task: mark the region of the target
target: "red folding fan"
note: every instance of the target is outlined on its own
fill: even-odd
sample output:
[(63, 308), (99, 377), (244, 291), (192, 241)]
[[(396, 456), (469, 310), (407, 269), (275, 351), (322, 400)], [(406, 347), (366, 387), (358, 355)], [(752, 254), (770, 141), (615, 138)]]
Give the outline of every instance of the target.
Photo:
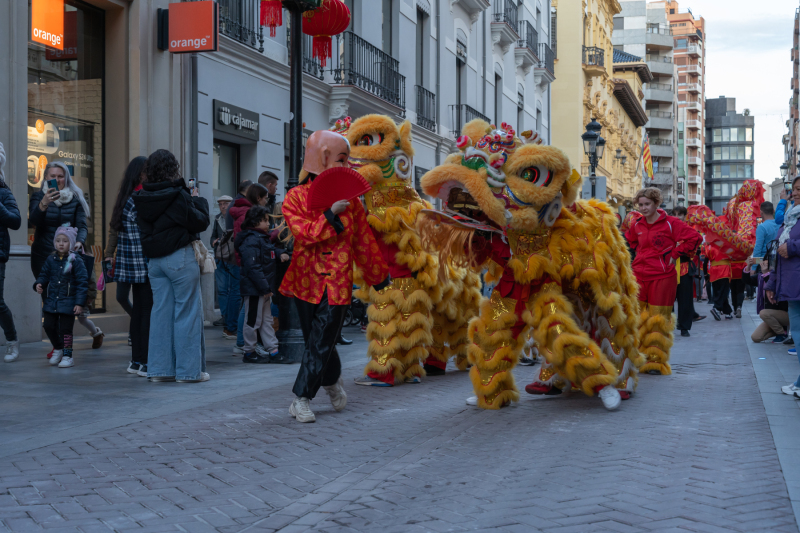
[(366, 179), (353, 169), (341, 167), (335, 167), (324, 171), (317, 176), (311, 184), (307, 204), (307, 210), (327, 210), (337, 201), (354, 199), (369, 191), (371, 188)]

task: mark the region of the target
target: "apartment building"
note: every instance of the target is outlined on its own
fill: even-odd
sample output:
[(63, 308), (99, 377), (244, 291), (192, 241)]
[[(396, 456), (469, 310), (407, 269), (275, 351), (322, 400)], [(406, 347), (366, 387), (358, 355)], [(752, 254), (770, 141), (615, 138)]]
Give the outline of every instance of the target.
[[(196, 176), (200, 194), (216, 209), (216, 197), (233, 194), (241, 180), (255, 180), (264, 169), (274, 171), (280, 179), (278, 202), (282, 199), (288, 171), (290, 105), (289, 16), (286, 11), (274, 38), (259, 25), (259, 0), (219, 0), (219, 51), (180, 55), (158, 48), (156, 13), (175, 2), (168, 0), (53, 0), (49, 5), (64, 6), (65, 43), (77, 43), (75, 50), (58, 51), (31, 39), (30, 0), (0, 0), (0, 35), (8, 36), (0, 68), (7, 76), (0, 78), (0, 139), (7, 153), (6, 179), (21, 206), (41, 184), (41, 162), (62, 161), (70, 165), (93, 210), (87, 243), (99, 251), (106, 243), (108, 221), (126, 164), (133, 158), (166, 147), (180, 159), (184, 176)], [(453, 150), (461, 123), (478, 116), (512, 123), (518, 131), (534, 128), (548, 144), (551, 136), (549, 84), (553, 81), (555, 56), (551, 44), (551, 9), (547, 0), (345, 0), (353, 15), (349, 29), (333, 39), (333, 56), (324, 68), (311, 55), (311, 37), (305, 37), (302, 104), (305, 133), (329, 127), (340, 117), (378, 113), (413, 122), (416, 180)], [(22, 342), (41, 341), (40, 306), (31, 296), (29, 229), (25, 226), (12, 234), (12, 257), (7, 266), (6, 301), (11, 302)], [(96, 303), (96, 322), (107, 332), (127, 331), (128, 320), (114, 299), (102, 292)], [(202, 277), (207, 319), (213, 315), (213, 276)], [(231, 117), (241, 117), (245, 128), (231, 123)]]
[(706, 188), (705, 203), (720, 216), (727, 203), (738, 192), (745, 180), (754, 178), (754, 118), (746, 108), (742, 114), (736, 113), (736, 98), (721, 97), (713, 99), (706, 99)]
[(787, 122), (788, 134), (788, 143), (785, 143), (786, 155), (785, 161), (788, 166), (787, 177), (790, 181), (795, 177), (800, 175), (800, 164), (798, 136), (800, 125), (800, 38), (800, 7), (795, 12), (794, 18), (793, 35), (793, 43), (791, 51), (792, 71), (792, 76), (790, 86), (792, 93), (789, 102), (790, 109), (789, 118)]
[(642, 183), (661, 189), (666, 207), (670, 209), (686, 203), (686, 185), (685, 176), (678, 178), (677, 167), (677, 72), (673, 57), (674, 42), (671, 29), (666, 16), (666, 2), (649, 2), (645, 0), (620, 0), (621, 12), (615, 16), (612, 42), (615, 49), (643, 57), (653, 77), (652, 81), (645, 85), (643, 105), (646, 111), (648, 121), (645, 127), (649, 139), (651, 155), (653, 159), (654, 176), (652, 181), (644, 178), (642, 165), (639, 173), (643, 178)]
[(677, 170), (679, 179), (685, 176), (687, 184), (687, 197), (688, 205), (696, 205), (704, 203), (706, 187), (703, 181), (706, 142), (703, 136), (706, 129), (704, 111), (705, 87), (705, 21), (703, 17), (695, 18), (691, 10), (681, 10), (677, 1), (666, 1), (665, 6), (667, 19), (670, 24), (674, 40), (673, 56), (677, 71), (678, 114), (677, 153)]
[(580, 2), (553, 0), (556, 34), (572, 36), (558, 43), (558, 61), (556, 65), (556, 79), (552, 85), (553, 121), (557, 126), (552, 133), (553, 144), (566, 152), (574, 167), (579, 168), (583, 176), (590, 176), (589, 158), (584, 153), (581, 136), (586, 130), (586, 126), (594, 117), (602, 126), (601, 135), (606, 141), (604, 153), (596, 169), (597, 175), (606, 177), (606, 200), (622, 214), (632, 207), (632, 198), (642, 182), (635, 171), (641, 154), (642, 132), (647, 119), (642, 103), (644, 84), (652, 81), (652, 76), (643, 58), (620, 51), (615, 54), (612, 45), (613, 17), (620, 13), (621, 8), (618, 0), (587, 0), (582, 7)]

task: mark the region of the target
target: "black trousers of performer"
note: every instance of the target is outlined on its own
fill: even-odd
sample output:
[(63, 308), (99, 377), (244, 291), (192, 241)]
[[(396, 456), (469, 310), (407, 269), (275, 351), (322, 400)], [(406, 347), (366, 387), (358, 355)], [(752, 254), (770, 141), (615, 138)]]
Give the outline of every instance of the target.
[(319, 305), (294, 298), (305, 342), (305, 349), (302, 357), (301, 364), (293, 389), (294, 394), (298, 397), (314, 398), (320, 387), (334, 385), (338, 380), (341, 374), (341, 364), (336, 347), (348, 306), (344, 305), (333, 305), (329, 304), (326, 290)]
[(729, 278), (723, 278), (713, 282), (712, 285), (714, 296), (714, 308), (725, 315), (732, 314), (732, 311), (728, 298), (730, 292), (731, 284)]
[(743, 279), (733, 279), (730, 283), (731, 301), (732, 299), (733, 308), (736, 309), (741, 308), (743, 304), (745, 295), (745, 283)]
[(687, 331), (691, 330), (693, 319), (696, 315), (693, 303), (693, 298), (694, 278), (688, 274), (681, 277), (677, 289), (676, 297), (678, 306), (677, 321), (677, 325), (678, 329)]
[(135, 283), (131, 284), (133, 300), (129, 331), (130, 331), (132, 350), (132, 361), (141, 364), (146, 365), (148, 361), (150, 326), (150, 318), (153, 305), (153, 295), (151, 286), (149, 279), (143, 283)]

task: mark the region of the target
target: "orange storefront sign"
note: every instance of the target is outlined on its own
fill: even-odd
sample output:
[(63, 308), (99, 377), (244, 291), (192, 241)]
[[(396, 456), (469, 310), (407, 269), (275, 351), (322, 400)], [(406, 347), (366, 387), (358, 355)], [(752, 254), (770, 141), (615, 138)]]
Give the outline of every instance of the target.
[(173, 53), (216, 51), (218, 39), (218, 9), (216, 1), (199, 1), (197, 2), (183, 2), (169, 4), (169, 51)]
[(64, 47), (64, 0), (32, 0), (31, 9), (31, 37), (34, 42), (37, 42), (62, 51)]

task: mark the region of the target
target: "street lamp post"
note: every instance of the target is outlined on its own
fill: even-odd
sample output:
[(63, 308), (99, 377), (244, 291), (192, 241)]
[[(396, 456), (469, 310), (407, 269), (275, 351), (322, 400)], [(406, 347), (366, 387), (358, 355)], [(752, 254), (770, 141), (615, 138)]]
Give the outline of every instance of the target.
[(596, 197), (596, 168), (600, 159), (602, 159), (606, 141), (599, 135), (603, 127), (593, 118), (591, 122), (586, 127), (586, 132), (581, 136), (583, 141), (584, 149), (585, 154), (589, 157), (590, 170), (591, 192), (592, 199)]

